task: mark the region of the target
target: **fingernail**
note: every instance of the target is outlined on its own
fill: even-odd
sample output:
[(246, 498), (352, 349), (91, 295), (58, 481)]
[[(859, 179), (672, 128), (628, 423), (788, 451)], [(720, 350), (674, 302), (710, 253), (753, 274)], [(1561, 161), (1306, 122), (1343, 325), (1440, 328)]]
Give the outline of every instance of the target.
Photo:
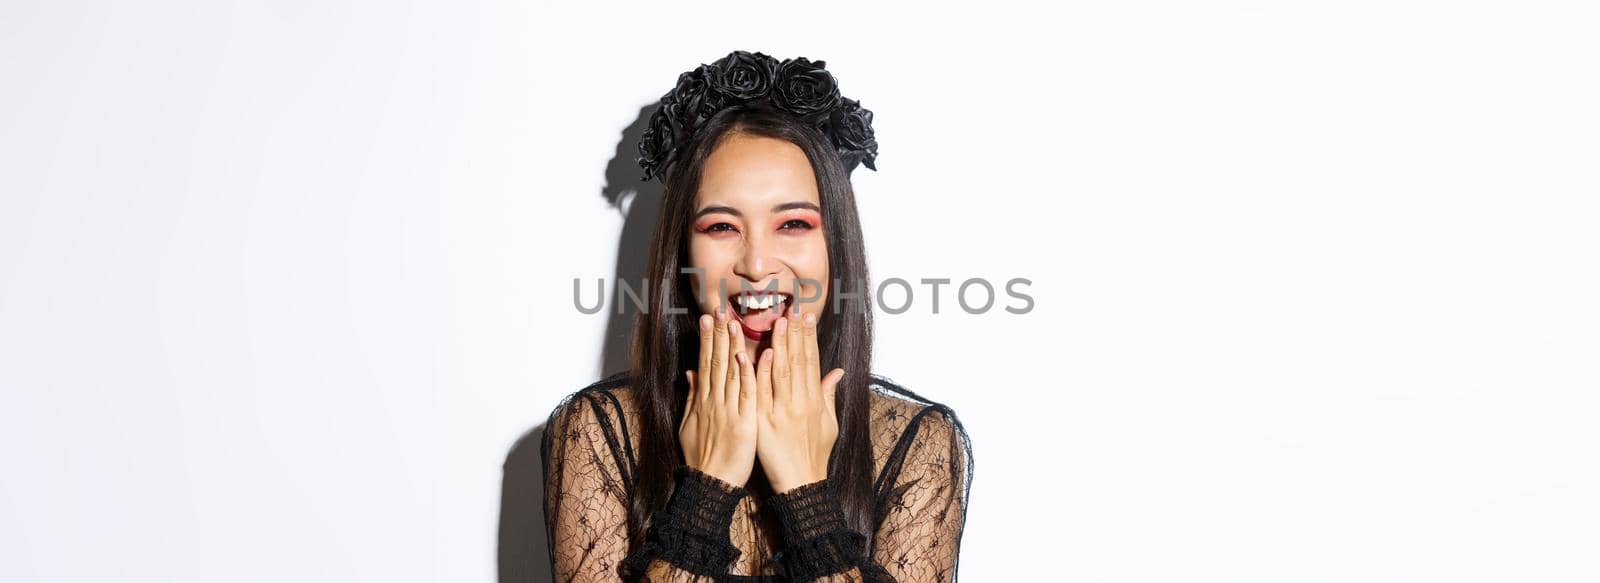
[(702, 331), (707, 331), (711, 330), (712, 322), (711, 316), (707, 315), (702, 315), (699, 319), (699, 325)]
[(746, 358), (745, 353), (741, 351), (741, 352), (736, 353), (735, 357), (738, 363), (742, 365), (746, 364)]
[(804, 317), (806, 325), (811, 325), (815, 324), (815, 317), (813, 313), (807, 312)]
[(774, 329), (776, 334), (783, 335), (787, 330), (787, 319), (780, 317), (776, 322)]

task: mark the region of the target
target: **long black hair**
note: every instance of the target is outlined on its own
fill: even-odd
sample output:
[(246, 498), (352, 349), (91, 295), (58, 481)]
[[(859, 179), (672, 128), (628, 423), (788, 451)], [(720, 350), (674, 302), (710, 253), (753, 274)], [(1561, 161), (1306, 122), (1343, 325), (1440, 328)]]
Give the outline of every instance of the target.
[[(629, 511), (630, 542), (639, 543), (648, 517), (666, 504), (673, 483), (671, 471), (684, 462), (676, 430), (685, 410), (688, 386), (683, 372), (698, 367), (697, 308), (688, 273), (688, 233), (705, 162), (725, 137), (738, 133), (781, 139), (797, 145), (808, 157), (816, 179), (829, 261), (829, 301), (818, 312), (818, 346), (821, 372), (843, 367), (847, 372), (837, 386), (835, 401), (839, 431), (829, 462), (828, 477), (835, 484), (850, 528), (873, 540), (873, 465), (869, 428), (872, 316), (865, 298), (870, 286), (862, 234), (849, 174), (830, 141), (822, 133), (789, 114), (758, 107), (737, 106), (723, 109), (705, 122), (669, 169), (645, 273), (650, 293), (647, 309), (639, 314), (634, 331), (629, 379), (639, 411), (640, 438), (635, 493)], [(855, 295), (846, 303), (838, 296), (842, 291)]]

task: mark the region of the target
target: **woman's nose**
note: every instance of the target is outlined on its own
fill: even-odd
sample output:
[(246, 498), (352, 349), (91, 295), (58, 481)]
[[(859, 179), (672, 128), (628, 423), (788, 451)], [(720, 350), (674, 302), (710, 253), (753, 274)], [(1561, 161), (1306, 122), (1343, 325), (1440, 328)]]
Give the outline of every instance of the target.
[(771, 249), (771, 241), (761, 233), (747, 237), (743, 252), (735, 265), (735, 273), (750, 281), (757, 282), (762, 282), (772, 273), (777, 263), (770, 255)]

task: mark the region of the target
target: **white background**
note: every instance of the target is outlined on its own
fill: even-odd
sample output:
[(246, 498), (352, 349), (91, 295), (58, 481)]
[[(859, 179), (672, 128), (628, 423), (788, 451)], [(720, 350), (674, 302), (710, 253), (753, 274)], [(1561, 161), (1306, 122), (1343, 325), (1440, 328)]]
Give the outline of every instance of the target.
[(572, 307), (572, 283), (635, 270), (651, 220), (631, 159), (640, 115), (683, 71), (738, 49), (825, 60), (846, 94), (876, 112), (880, 170), (855, 176), (874, 277), (1031, 278), (1032, 313), (970, 315), (919, 295), (908, 313), (879, 315), (876, 370), (956, 409), (972, 434), (977, 470), (960, 569), (968, 581), (1592, 581), (1600, 579), (1600, 451), (1600, 210), (1597, 13), (1589, 2), (1113, 2), (1042, 7), (998, 2), (872, 6), (860, 2), (571, 4), (317, 1), (7, 3), (0, 26), (0, 581), (506, 581), (546, 568), (526, 472), (537, 469), (536, 429), (560, 397), (600, 377), (626, 329)]

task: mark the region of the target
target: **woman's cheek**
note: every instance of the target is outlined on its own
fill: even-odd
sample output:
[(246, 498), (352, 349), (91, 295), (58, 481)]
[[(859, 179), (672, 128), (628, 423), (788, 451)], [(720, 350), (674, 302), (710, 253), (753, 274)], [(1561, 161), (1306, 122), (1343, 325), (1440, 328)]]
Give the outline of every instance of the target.
[(689, 280), (694, 300), (704, 313), (712, 313), (712, 307), (707, 290), (715, 285), (715, 275), (708, 265), (706, 254), (699, 246), (697, 242), (691, 242), (689, 257), (689, 263), (685, 275)]
[(815, 279), (824, 279), (828, 268), (828, 254), (825, 244), (807, 241), (792, 248), (793, 265), (798, 269), (802, 269), (806, 272), (803, 276)]
[(694, 296), (695, 300), (706, 313), (714, 313), (719, 301), (719, 285), (728, 285), (727, 282), (734, 281), (730, 265), (721, 261), (713, 254), (700, 254), (695, 256), (696, 260), (692, 263), (694, 271), (688, 272), (688, 276), (698, 288)]

